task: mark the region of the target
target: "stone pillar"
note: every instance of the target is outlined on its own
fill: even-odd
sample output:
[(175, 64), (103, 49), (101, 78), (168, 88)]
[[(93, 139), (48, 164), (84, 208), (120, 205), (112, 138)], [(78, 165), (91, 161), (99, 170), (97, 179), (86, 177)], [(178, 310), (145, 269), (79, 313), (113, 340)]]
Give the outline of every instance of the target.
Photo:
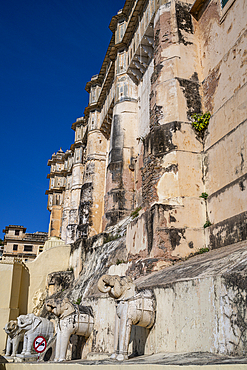
[(205, 222), (205, 212), (204, 201), (199, 198), (204, 189), (202, 177), (202, 156), (203, 144), (192, 128), (190, 121), (191, 114), (202, 111), (198, 73), (197, 47), (193, 29), (192, 18), (189, 12), (190, 6), (186, 3), (171, 1), (173, 2), (161, 5), (155, 17), (154, 24), (154, 70), (151, 80), (150, 115), (150, 132), (145, 139), (144, 146), (143, 189), (143, 201), (145, 205), (160, 203), (160, 207), (151, 207), (150, 210), (154, 224), (153, 247), (158, 250), (164, 245), (164, 255), (168, 252), (174, 257), (182, 257), (199, 248), (204, 246), (203, 237), (204, 233), (203, 226)]
[(48, 237), (60, 237), (60, 232), (62, 220), (62, 206), (60, 205), (53, 205), (50, 215), (50, 221), (49, 226)]
[[(77, 236), (76, 234), (77, 232), (77, 227), (79, 223), (78, 213), (80, 201), (80, 196), (82, 184), (82, 175), (83, 169), (82, 158), (77, 158), (79, 162), (74, 164), (72, 170), (72, 179), (70, 195), (70, 205), (68, 213), (68, 221), (67, 230), (66, 243), (71, 243), (75, 241)], [(74, 156), (76, 159), (76, 154)]]
[(64, 204), (66, 208), (64, 206), (64, 215), (67, 219), (66, 220), (66, 243), (73, 243), (78, 237), (77, 233), (77, 229), (79, 224), (79, 215), (80, 197), (82, 184), (84, 165), (83, 163), (85, 159), (84, 156), (83, 130), (85, 122), (83, 117), (77, 119), (75, 123), (73, 123), (72, 128), (75, 132), (75, 143), (71, 146), (71, 150), (73, 153), (73, 162), (71, 170), (71, 177), (69, 181), (68, 188), (68, 195), (66, 192), (67, 197)]
[(134, 198), (134, 174), (132, 165), (135, 154), (137, 131), (137, 108), (138, 110), (136, 86), (128, 75), (122, 75), (116, 79), (116, 90), (117, 90), (114, 108), (113, 109), (113, 117), (111, 127), (110, 145), (108, 161), (106, 173), (106, 183), (105, 210), (103, 224), (105, 227), (115, 224), (121, 219), (128, 215), (133, 210)]
[(83, 184), (81, 188), (79, 214), (78, 237), (83, 237), (92, 236), (101, 232), (102, 230), (103, 203), (105, 187), (105, 164), (107, 140), (98, 128), (99, 120), (99, 112), (95, 110), (92, 110), (89, 115), (88, 122), (87, 147), (85, 161), (84, 165)]
[[(197, 42), (194, 33), (192, 18), (189, 12), (190, 7), (187, 3), (172, 1), (161, 5), (157, 11), (154, 20), (154, 69), (151, 79), (150, 108), (150, 132), (142, 138), (143, 146), (143, 165), (141, 169), (142, 179), (142, 205), (145, 212), (140, 221), (139, 226), (131, 225), (126, 236), (130, 254), (143, 249), (146, 242), (146, 257), (162, 257), (170, 263), (175, 259), (183, 257), (192, 253), (204, 246), (204, 230), (203, 226), (206, 220), (205, 201), (199, 197), (204, 190), (203, 175), (203, 143), (191, 126), (190, 119), (191, 115), (202, 111), (200, 92)], [(137, 240), (146, 240), (139, 246), (135, 245)]]
[(49, 188), (46, 192), (48, 196), (48, 204), (47, 208), (50, 212), (50, 221), (49, 226), (48, 237), (60, 237), (61, 235), (62, 216), (64, 192), (65, 187), (64, 186), (66, 180), (64, 170), (64, 158), (65, 154), (60, 147), (60, 150), (55, 154), (53, 154), (51, 159), (48, 162), (48, 166), (51, 166), (50, 172), (47, 177), (50, 179)]

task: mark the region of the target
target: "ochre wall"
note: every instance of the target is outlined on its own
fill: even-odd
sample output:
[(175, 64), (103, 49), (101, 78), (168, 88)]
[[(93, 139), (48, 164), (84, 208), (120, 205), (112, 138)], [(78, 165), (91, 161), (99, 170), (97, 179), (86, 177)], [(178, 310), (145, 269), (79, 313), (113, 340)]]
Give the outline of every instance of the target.
[(55, 246), (46, 251), (42, 252), (34, 261), (27, 263), (30, 275), (30, 286), (29, 290), (28, 311), (29, 313), (32, 312), (33, 306), (32, 298), (37, 291), (45, 291), (47, 275), (52, 272), (59, 271), (63, 271), (67, 270), (69, 266), (70, 246)]
[(207, 203), (209, 220), (213, 225), (207, 229), (209, 248), (216, 248), (247, 239), (246, 221), (247, 217), (247, 195), (246, 191), (247, 181), (247, 147), (246, 143), (247, 137), (247, 80), (246, 18), (247, 6), (246, 1), (229, 1), (222, 10), (220, 0), (213, 0), (209, 4), (198, 21), (194, 20), (195, 34), (198, 39), (200, 64), (200, 78), (202, 82), (202, 101), (205, 111), (209, 111), (212, 115), (210, 120), (204, 148), (205, 154), (204, 164), (205, 190), (209, 195)]
[(1, 280), (0, 289), (0, 333), (0, 349), (1, 353), (4, 349), (6, 344), (6, 334), (2, 329), (10, 320), (14, 320), (21, 314), (27, 314), (27, 304), (29, 281), (29, 276), (28, 271), (26, 267), (22, 262), (12, 259), (5, 259), (0, 262), (0, 282)]

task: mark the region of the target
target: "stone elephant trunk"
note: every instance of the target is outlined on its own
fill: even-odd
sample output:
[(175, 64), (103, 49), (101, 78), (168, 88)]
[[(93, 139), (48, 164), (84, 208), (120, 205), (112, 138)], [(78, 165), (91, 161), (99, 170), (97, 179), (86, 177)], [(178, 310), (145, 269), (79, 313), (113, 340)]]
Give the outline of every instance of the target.
[[(112, 275), (104, 275), (99, 279), (98, 284), (98, 288), (101, 292), (105, 293), (109, 293), (109, 296), (115, 299), (116, 299), (121, 296), (123, 291), (122, 282), (120, 277), (116, 275), (110, 276)], [(131, 283), (131, 281), (128, 282)]]
[(129, 277), (122, 277), (115, 275), (103, 275), (98, 282), (98, 289), (103, 293), (108, 293), (110, 297), (114, 298), (116, 301), (116, 316), (115, 323), (114, 346), (114, 352), (111, 357), (120, 361), (128, 359), (128, 348), (132, 324), (150, 329), (153, 326), (155, 319), (156, 302), (151, 291), (145, 290), (137, 293), (135, 285)]

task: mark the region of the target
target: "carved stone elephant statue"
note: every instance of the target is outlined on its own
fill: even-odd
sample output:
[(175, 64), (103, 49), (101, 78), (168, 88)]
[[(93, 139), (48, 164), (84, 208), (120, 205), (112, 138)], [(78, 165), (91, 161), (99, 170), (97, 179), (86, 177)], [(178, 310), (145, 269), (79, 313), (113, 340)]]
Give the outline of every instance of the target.
[(39, 335), (43, 336), (48, 339), (48, 341), (53, 337), (54, 333), (54, 327), (52, 322), (45, 318), (35, 316), (32, 312), (31, 314), (24, 315), (20, 315), (17, 319), (19, 328), (23, 329), (24, 333), (24, 341), (22, 354), (25, 355), (29, 355), (31, 354), (31, 350), (34, 339)]
[(94, 323), (93, 312), (91, 306), (74, 305), (66, 298), (63, 299), (48, 299), (45, 304), (47, 310), (54, 313), (59, 319), (57, 331), (57, 337), (56, 346), (55, 357), (54, 361), (64, 361), (66, 358), (66, 353), (70, 337), (73, 334), (84, 336), (86, 338), (88, 338), (93, 330)]
[(12, 320), (6, 324), (4, 328), (5, 331), (8, 336), (7, 338), (6, 355), (6, 356), (10, 356), (11, 350), (11, 344), (12, 346), (12, 352), (11, 356), (16, 356), (18, 349), (18, 348), (20, 341), (22, 341), (24, 337), (24, 331), (20, 328), (19, 328), (17, 320)]
[(156, 302), (151, 291), (145, 290), (137, 293), (135, 285), (129, 277), (121, 277), (117, 275), (103, 275), (98, 282), (98, 289), (103, 293), (108, 293), (110, 297), (114, 298), (116, 301), (116, 317), (115, 322), (114, 345), (114, 352), (111, 357), (112, 358), (121, 361), (128, 359), (128, 349), (132, 324), (135, 325), (147, 328), (151, 328), (153, 326), (155, 319)]

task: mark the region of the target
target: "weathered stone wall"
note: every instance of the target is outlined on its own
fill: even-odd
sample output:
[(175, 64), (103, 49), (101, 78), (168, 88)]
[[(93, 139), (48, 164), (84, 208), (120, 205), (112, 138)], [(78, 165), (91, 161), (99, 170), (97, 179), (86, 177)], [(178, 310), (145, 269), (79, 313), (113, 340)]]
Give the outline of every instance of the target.
[[(139, 138), (141, 148), (135, 171), (142, 172), (136, 174), (137, 184), (137, 205), (141, 205), (145, 212), (139, 219), (134, 221), (128, 226), (127, 237), (127, 248), (131, 259), (147, 258), (149, 272), (169, 265), (178, 259), (190, 254), (205, 246), (203, 226), (206, 220), (206, 213), (205, 202), (199, 197), (204, 190), (204, 185), (202, 177), (203, 169), (203, 142), (195, 133), (190, 124), (191, 114), (202, 112), (201, 104), (200, 85), (198, 77), (198, 48), (193, 25), (192, 17), (189, 12), (190, 6), (186, 3), (174, 1), (161, 5), (156, 13), (154, 20), (154, 56), (153, 60), (154, 70), (150, 77), (149, 118), (149, 129), (144, 136)], [(138, 126), (140, 131), (145, 121), (141, 114)], [(144, 272), (143, 267), (140, 272), (135, 271), (138, 276)]]
[(114, 265), (119, 261), (126, 261), (127, 257), (125, 242), (125, 237), (117, 237), (110, 234), (103, 233), (87, 239), (83, 238), (72, 245), (70, 257), (70, 267), (73, 269), (76, 281), (72, 290), (66, 292), (66, 296), (73, 301), (77, 301), (78, 298), (84, 299), (85, 297), (94, 295), (98, 296), (97, 282), (101, 275), (107, 272), (110, 266)]
[[(176, 352), (207, 352), (223, 354), (233, 356), (241, 356), (246, 354), (247, 347), (246, 312), (246, 256), (247, 250), (246, 243), (241, 242), (232, 247), (223, 248), (193, 257), (184, 262), (150, 274), (142, 273), (140, 277), (134, 281), (138, 289), (151, 289), (154, 293), (157, 303), (155, 324), (150, 331), (133, 326), (131, 336), (131, 344), (129, 348), (129, 354), (137, 355), (144, 354)], [(114, 333), (115, 302), (99, 292), (96, 286), (98, 278), (104, 273), (117, 274), (126, 274), (133, 277), (133, 272), (128, 268), (131, 263), (123, 263), (127, 256), (124, 237), (104, 244), (102, 239), (107, 236), (102, 234), (101, 238), (94, 237), (87, 241), (81, 241), (81, 257), (83, 265), (82, 272), (69, 290), (65, 290), (61, 295), (69, 297), (72, 302), (82, 299), (81, 304), (92, 305), (95, 323), (93, 332), (83, 350), (83, 359), (90, 353), (111, 353), (113, 349)], [(74, 254), (78, 246), (75, 245), (72, 254)]]
[[(85, 116), (71, 126), (76, 131), (75, 142), (71, 149), (76, 157), (82, 145), (83, 150), (82, 163), (78, 164), (83, 180), (74, 191), (76, 195), (74, 202), (72, 191), (64, 200), (62, 229), (66, 228), (70, 242), (82, 237), (95, 235), (117, 223), (136, 209), (142, 207), (141, 216), (128, 227), (127, 238), (128, 258), (133, 261), (139, 258), (158, 258), (163, 267), (204, 247), (215, 248), (246, 239), (246, 147), (245, 143), (246, 129), (246, 58), (245, 41), (246, 35), (245, 2), (230, 0), (222, 10), (220, 0), (198, 1), (192, 6), (192, 1), (151, 1), (137, 0), (130, 10), (128, 2), (109, 25), (113, 35), (99, 74), (92, 77), (85, 87), (90, 96), (89, 103), (84, 112)], [(211, 113), (210, 125), (204, 134), (196, 132), (191, 126), (191, 116), (195, 113), (202, 113), (207, 111)], [(57, 224), (55, 230), (59, 228), (60, 213), (53, 206), (54, 220)], [(208, 200), (200, 198), (202, 193), (208, 193)], [(72, 167), (72, 176), (77, 168), (75, 163)], [(199, 14), (195, 9), (201, 7)]]
[(113, 111), (113, 117), (110, 144), (110, 148), (106, 176), (105, 210), (103, 227), (111, 226), (115, 224), (121, 219), (128, 215), (133, 208), (134, 194), (134, 175), (131, 166), (135, 148), (137, 143), (136, 139), (137, 135), (137, 102), (133, 101), (129, 98), (126, 98), (116, 104)]
[(196, 34), (200, 48), (200, 57), (202, 88), (202, 92), (204, 111), (208, 111), (212, 114), (205, 140), (204, 180), (205, 184), (205, 190), (208, 194), (208, 214), (209, 220), (213, 225), (207, 229), (209, 248), (217, 248), (224, 245), (228, 245), (246, 239), (246, 150), (246, 113), (247, 109), (246, 92), (246, 20), (244, 15), (246, 11), (246, 1), (234, 2), (227, 12), (229, 2), (222, 10), (220, 1), (211, 1), (195, 25)]
[(89, 132), (87, 138), (87, 149), (84, 163), (83, 180), (83, 184), (81, 188), (79, 215), (79, 220), (77, 230), (77, 239), (88, 236), (92, 236), (101, 232), (102, 230), (102, 221), (104, 201), (105, 183), (105, 172), (106, 152), (107, 140), (97, 126), (96, 121), (93, 128)]
[(245, 355), (247, 349), (246, 312), (245, 308), (246, 292), (245, 282), (246, 276), (246, 243), (239, 243), (234, 247), (223, 248), (220, 252), (214, 251), (190, 259), (182, 264), (167, 268), (149, 277), (143, 277), (136, 281), (139, 288), (153, 288), (157, 301), (157, 311), (156, 322), (147, 339), (146, 349), (149, 354), (154, 351), (180, 352), (207, 351), (217, 353), (233, 355)]

